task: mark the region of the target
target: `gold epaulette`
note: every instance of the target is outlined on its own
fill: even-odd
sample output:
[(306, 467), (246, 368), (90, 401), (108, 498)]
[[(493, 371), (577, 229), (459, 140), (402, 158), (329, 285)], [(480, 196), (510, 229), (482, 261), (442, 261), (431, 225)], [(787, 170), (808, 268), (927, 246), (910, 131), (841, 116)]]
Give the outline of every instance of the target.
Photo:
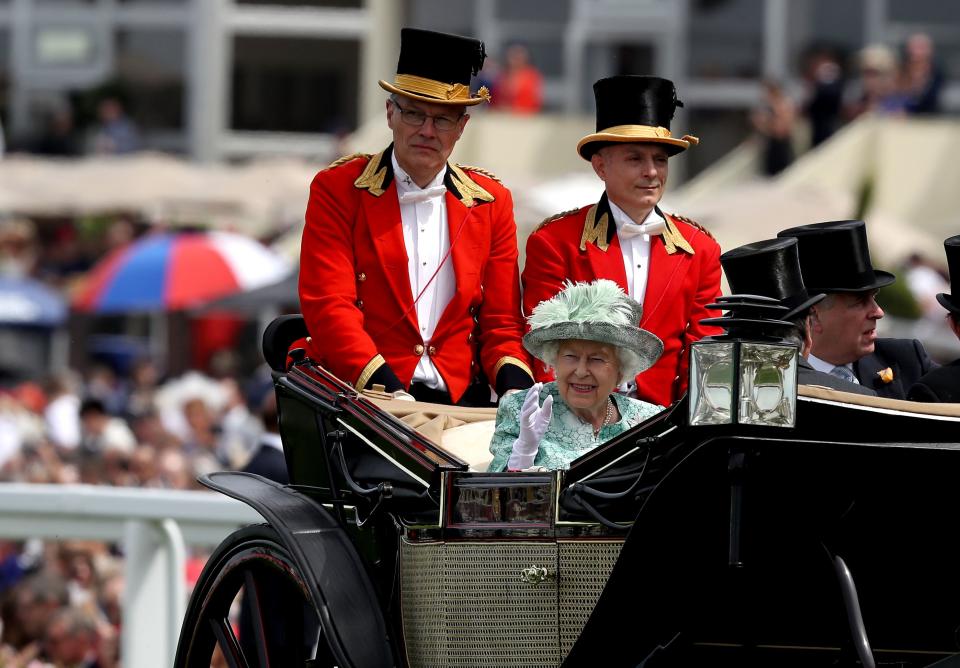
[(564, 218), (580, 211), (580, 208), (574, 209), (555, 214), (545, 219), (535, 228), (534, 232), (536, 232), (553, 222), (562, 218)]
[(358, 158), (370, 158), (372, 154), (362, 153), (358, 152), (341, 157), (332, 162), (326, 169), (331, 169), (351, 161)]
[(496, 181), (500, 184), (502, 182), (500, 178), (495, 175), (487, 170), (476, 166), (468, 165), (463, 165), (458, 163), (457, 166), (464, 170), (475, 172), (483, 175)]
[(715, 237), (710, 232), (710, 231), (701, 224), (694, 220), (684, 216), (672, 213), (668, 214), (668, 215), (675, 219), (683, 222), (701, 231), (709, 237), (715, 240)]

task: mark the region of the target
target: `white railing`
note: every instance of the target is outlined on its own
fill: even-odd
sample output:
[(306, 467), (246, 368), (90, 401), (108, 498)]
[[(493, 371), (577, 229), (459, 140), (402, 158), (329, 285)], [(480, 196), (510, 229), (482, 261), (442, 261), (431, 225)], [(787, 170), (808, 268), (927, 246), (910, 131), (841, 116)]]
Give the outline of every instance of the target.
[(125, 578), (121, 648), (124, 666), (140, 668), (170, 668), (173, 664), (179, 632), (187, 601), (185, 583), (186, 545), (215, 545), (238, 526), (264, 521), (260, 515), (239, 501), (211, 492), (122, 488), (84, 485), (37, 485), (0, 483), (0, 538), (91, 539), (120, 542), (124, 554)]

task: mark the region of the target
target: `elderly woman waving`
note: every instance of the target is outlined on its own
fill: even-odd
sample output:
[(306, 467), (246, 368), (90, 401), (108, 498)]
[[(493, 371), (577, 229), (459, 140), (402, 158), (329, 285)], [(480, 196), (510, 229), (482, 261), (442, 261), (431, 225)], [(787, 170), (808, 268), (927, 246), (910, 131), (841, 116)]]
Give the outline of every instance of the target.
[(530, 330), (523, 338), (524, 346), (535, 356), (554, 369), (556, 380), (545, 384), (538, 383), (525, 393), (515, 393), (501, 400), (490, 450), (494, 456), (489, 471), (520, 470), (536, 466), (552, 469), (566, 469), (572, 460), (659, 412), (663, 407), (630, 398), (615, 391), (620, 384), (652, 366), (660, 356), (664, 345), (655, 335), (639, 328), (641, 306), (625, 294), (614, 281), (600, 279), (590, 283), (568, 283), (560, 293), (536, 306), (528, 319)]

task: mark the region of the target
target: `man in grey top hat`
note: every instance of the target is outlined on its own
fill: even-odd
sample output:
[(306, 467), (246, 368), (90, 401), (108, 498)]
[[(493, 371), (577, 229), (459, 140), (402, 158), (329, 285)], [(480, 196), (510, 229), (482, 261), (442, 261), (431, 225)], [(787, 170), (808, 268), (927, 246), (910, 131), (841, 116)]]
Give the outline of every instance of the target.
[[(951, 363), (932, 370), (919, 379), (908, 392), (908, 399), (918, 401), (960, 403), (960, 357)], [(960, 234), (946, 239), (944, 243), (950, 273), (952, 294), (943, 293), (937, 294), (937, 300), (948, 312), (946, 317), (948, 326), (960, 340), (960, 266)]]
[(871, 265), (865, 223), (857, 220), (818, 223), (791, 228), (778, 233), (778, 237), (795, 237), (798, 241), (799, 259), (804, 283), (811, 292), (827, 293), (826, 299), (812, 307), (812, 349), (807, 361), (816, 369), (871, 388), (882, 398), (906, 399), (907, 390), (924, 374), (936, 366), (918, 340), (877, 338), (876, 323), (885, 314), (875, 300), (879, 289), (894, 282), (895, 277), (890, 273), (874, 269)]
[(812, 343), (809, 323), (811, 309), (825, 298), (825, 294), (809, 294), (803, 282), (798, 256), (796, 239), (788, 237), (755, 242), (728, 251), (719, 257), (732, 294), (757, 295), (776, 299), (789, 311), (776, 315), (777, 319), (794, 323), (794, 327), (782, 334), (785, 339), (795, 343), (801, 348), (798, 364), (798, 384), (803, 385), (814, 385), (859, 394), (876, 396), (876, 392), (859, 384), (816, 369), (806, 359)]

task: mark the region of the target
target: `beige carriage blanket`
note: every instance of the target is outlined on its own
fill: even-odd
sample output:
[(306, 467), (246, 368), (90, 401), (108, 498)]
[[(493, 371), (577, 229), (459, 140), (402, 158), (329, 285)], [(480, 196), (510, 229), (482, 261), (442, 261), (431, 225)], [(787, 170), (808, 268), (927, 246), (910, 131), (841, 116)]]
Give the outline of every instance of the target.
[(892, 410), (907, 413), (948, 417), (960, 417), (960, 404), (952, 403), (933, 403), (917, 402), (854, 394), (813, 385), (801, 385), (798, 389), (799, 396), (851, 404), (868, 408)]
[(425, 436), (430, 440), (469, 464), (471, 471), (485, 471), (492, 459), (489, 446), (494, 431), (496, 414), (496, 408), (468, 408), (421, 402), (415, 402), (392, 399), (389, 395), (365, 389), (362, 394), (378, 407), (396, 417)]

